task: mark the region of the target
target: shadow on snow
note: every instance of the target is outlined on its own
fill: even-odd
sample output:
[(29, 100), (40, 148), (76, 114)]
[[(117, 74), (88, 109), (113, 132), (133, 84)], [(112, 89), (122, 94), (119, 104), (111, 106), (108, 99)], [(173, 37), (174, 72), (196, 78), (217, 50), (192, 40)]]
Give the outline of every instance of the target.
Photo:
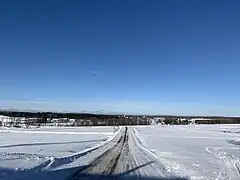
[(29, 146), (33, 146), (48, 145), (53, 145), (68, 144), (72, 144), (85, 143), (98, 142), (102, 141), (106, 141), (108, 139), (101, 139), (99, 140), (93, 140), (81, 141), (77, 141), (63, 142), (47, 143), (38, 143), (22, 144), (18, 144), (12, 145), (0, 146), (0, 148), (7, 148), (14, 147)]
[(140, 169), (145, 166), (147, 166), (154, 162), (149, 162), (147, 163), (142, 165), (135, 168), (129, 170), (120, 174), (114, 175), (110, 175), (88, 174), (82, 173), (80, 172), (89, 167), (89, 165), (65, 169), (51, 171), (43, 170), (27, 170), (15, 171), (11, 169), (4, 168), (0, 168), (0, 179), (3, 180), (33, 180), (31, 179), (38, 180), (111, 180), (115, 179), (132, 180), (136, 180), (134, 179), (141, 180), (188, 180), (188, 178), (180, 177), (142, 177), (134, 174), (135, 171)]

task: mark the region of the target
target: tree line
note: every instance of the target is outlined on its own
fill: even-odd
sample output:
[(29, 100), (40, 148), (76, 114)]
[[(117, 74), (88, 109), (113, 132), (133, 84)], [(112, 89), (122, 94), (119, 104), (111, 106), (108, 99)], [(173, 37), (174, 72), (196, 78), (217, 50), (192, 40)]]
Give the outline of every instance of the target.
[(68, 120), (70, 119), (74, 119), (75, 121), (74, 125), (79, 126), (83, 126), (81, 125), (87, 126), (89, 125), (94, 126), (98, 126), (100, 125), (105, 126), (109, 126), (130, 125), (146, 125), (151, 123), (146, 119), (148, 118), (143, 118), (139, 119), (138, 117), (126, 118), (125, 116), (115, 115), (92, 114), (88, 113), (66, 113), (44, 112), (27, 112), (5, 111), (0, 111), (0, 115), (8, 116), (13, 118), (16, 117), (15, 120), (17, 120), (16, 118), (22, 117), (26, 118), (25, 124), (30, 125), (39, 125), (44, 124), (46, 125), (52, 121), (50, 120), (57, 119), (62, 119), (66, 118), (66, 122), (70, 121)]

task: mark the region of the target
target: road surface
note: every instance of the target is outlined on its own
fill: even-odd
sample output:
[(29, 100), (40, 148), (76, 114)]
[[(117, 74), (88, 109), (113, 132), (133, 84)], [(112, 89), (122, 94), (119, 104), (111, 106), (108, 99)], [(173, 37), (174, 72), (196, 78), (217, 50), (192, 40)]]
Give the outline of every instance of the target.
[(167, 169), (145, 150), (138, 146), (135, 138), (134, 137), (134, 131), (130, 128), (125, 127), (120, 138), (114, 146), (103, 153), (98, 157), (93, 160), (88, 166), (85, 166), (77, 171), (67, 178), (67, 180), (71, 180), (102, 179), (130, 179), (128, 178), (137, 179), (142, 179), (142, 177), (154, 177), (157, 179), (161, 178), (162, 179), (187, 179), (182, 177), (178, 177), (173, 174)]

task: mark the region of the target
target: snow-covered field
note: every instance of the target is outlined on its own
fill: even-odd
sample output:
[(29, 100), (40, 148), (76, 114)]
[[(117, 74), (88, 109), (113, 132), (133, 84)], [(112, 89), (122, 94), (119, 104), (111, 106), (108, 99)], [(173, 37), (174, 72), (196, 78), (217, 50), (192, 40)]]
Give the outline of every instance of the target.
[(26, 129), (12, 128), (0, 128), (0, 174), (2, 169), (27, 169), (31, 168), (36, 167), (48, 161), (53, 158), (71, 156), (87, 149), (90, 149), (106, 142), (110, 138), (114, 136), (113, 127), (81, 127), (77, 128), (67, 127), (45, 127), (41, 128)]
[[(133, 173), (133, 175), (160, 177), (187, 177), (190, 179), (199, 179), (203, 180), (208, 179), (227, 179), (236, 180), (240, 179), (240, 132), (240, 125), (197, 125), (175, 126), (151, 125), (149, 126), (137, 126), (129, 127), (129, 138), (128, 142), (129, 152), (129, 156), (128, 160), (130, 169), (137, 169)], [(39, 128), (24, 129), (12, 128), (0, 128), (0, 180), (31, 179), (39, 180), (46, 179), (53, 179), (64, 180), (78, 169), (87, 165), (97, 157), (112, 147), (117, 143), (121, 136), (121, 127), (118, 132), (114, 132), (113, 127), (43, 127)]]
[[(134, 127), (135, 133), (143, 145), (156, 155), (159, 161), (172, 170), (176, 172), (176, 174), (182, 174), (192, 178), (190, 179), (232, 179), (236, 180), (240, 179), (240, 134), (235, 132), (240, 131), (240, 125), (204, 125), (172, 126), (168, 126), (154, 125), (156, 126), (140, 127)], [(227, 134), (222, 130), (228, 129)]]

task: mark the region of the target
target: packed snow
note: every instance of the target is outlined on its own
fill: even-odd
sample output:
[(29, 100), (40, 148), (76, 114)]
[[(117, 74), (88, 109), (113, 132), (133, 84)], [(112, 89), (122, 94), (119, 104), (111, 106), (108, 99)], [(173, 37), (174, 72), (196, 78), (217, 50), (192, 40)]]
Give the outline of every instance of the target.
[[(178, 174), (184, 175), (192, 179), (231, 179), (235, 180), (240, 179), (240, 135), (234, 131), (240, 129), (240, 125), (204, 125), (170, 126), (154, 125), (156, 126), (140, 127), (135, 127), (134, 130), (142, 145), (148, 149), (157, 156), (157, 159), (172, 171)], [(227, 129), (233, 129), (233, 132), (227, 133), (223, 132), (222, 129)]]

